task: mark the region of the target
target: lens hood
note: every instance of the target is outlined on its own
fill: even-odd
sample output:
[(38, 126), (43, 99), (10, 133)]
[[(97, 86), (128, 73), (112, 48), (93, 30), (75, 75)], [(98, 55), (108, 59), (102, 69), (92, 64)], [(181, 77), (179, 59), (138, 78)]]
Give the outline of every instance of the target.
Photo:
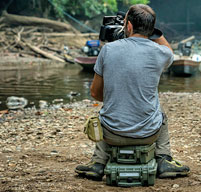
[(154, 30), (152, 34), (149, 38), (149, 39), (154, 40), (159, 38), (163, 35), (162, 31), (158, 30), (160, 29), (154, 28)]

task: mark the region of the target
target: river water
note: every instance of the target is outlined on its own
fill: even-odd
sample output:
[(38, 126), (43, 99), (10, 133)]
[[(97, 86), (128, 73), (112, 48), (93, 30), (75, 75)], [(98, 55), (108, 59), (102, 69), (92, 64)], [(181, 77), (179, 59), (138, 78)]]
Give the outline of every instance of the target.
[[(61, 68), (55, 68), (47, 69), (40, 67), (36, 69), (29, 69), (6, 71), (0, 71), (0, 110), (6, 109), (6, 101), (8, 97), (12, 96), (23, 97), (27, 99), (29, 104), (28, 106), (38, 106), (40, 100), (44, 100), (48, 102), (49, 105), (56, 101), (67, 103), (73, 101), (77, 101), (85, 99), (92, 99), (90, 95), (90, 91), (89, 89), (93, 78), (93, 74), (84, 72), (80, 66), (76, 65), (68, 65), (67, 67)], [(159, 90), (161, 92), (171, 91), (174, 92), (201, 92), (201, 73), (197, 72), (199, 73), (192, 77), (176, 77), (168, 75), (163, 74), (160, 81)]]

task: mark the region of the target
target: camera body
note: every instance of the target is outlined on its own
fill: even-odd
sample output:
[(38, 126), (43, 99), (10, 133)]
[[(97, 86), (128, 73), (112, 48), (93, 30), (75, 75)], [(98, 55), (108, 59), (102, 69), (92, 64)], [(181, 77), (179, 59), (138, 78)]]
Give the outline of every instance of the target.
[[(124, 31), (124, 20), (126, 13), (122, 12), (118, 12), (116, 16), (104, 16), (103, 18), (103, 22), (100, 31), (99, 35), (99, 39), (102, 41), (106, 41), (111, 42), (116, 40), (125, 38)], [(163, 34), (159, 29), (155, 28), (154, 29), (153, 33), (149, 38), (149, 39), (154, 40), (161, 37)]]
[(124, 38), (124, 19), (126, 14), (123, 12), (118, 12), (116, 16), (104, 16), (103, 18), (103, 22), (100, 31), (99, 35), (99, 39), (102, 41), (106, 41), (111, 42), (115, 40)]

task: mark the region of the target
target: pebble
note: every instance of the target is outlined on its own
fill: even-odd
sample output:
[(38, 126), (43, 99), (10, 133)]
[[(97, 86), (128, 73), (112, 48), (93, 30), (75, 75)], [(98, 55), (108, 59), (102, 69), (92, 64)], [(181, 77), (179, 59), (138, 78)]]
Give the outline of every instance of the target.
[(179, 188), (180, 186), (177, 184), (175, 184), (171, 187), (175, 188)]
[[(83, 132), (83, 126), (87, 118), (92, 115), (97, 115), (102, 106), (101, 102), (89, 100), (84, 100), (78, 102), (70, 103), (63, 105), (59, 108), (51, 106), (37, 109), (35, 107), (22, 110), (9, 110), (9, 113), (1, 115), (0, 132), (0, 154), (5, 160), (0, 158), (0, 171), (2, 174), (2, 180), (9, 181), (10, 174), (16, 171), (31, 175), (30, 178), (26, 177), (26, 182), (34, 180), (41, 181), (36, 175), (41, 169), (42, 162), (48, 160), (43, 170), (47, 170), (48, 175), (52, 173), (53, 163), (49, 166), (48, 162), (53, 162), (58, 164), (67, 163), (69, 171), (68, 178), (70, 175), (74, 176), (74, 166), (79, 163), (87, 162), (93, 153), (94, 147), (94, 143), (88, 140), (87, 136)], [(194, 172), (196, 173), (194, 177), (195, 182), (190, 182), (194, 185), (198, 185), (201, 179), (201, 175), (196, 172), (200, 165), (201, 156), (200, 149), (201, 138), (200, 137), (201, 120), (200, 116), (201, 112), (201, 93), (177, 93), (167, 92), (159, 94), (161, 103), (168, 117), (169, 130), (170, 134), (172, 151), (174, 158), (180, 162), (195, 167)], [(183, 184), (178, 181), (176, 184), (169, 183), (169, 186), (173, 191), (182, 190)], [(62, 174), (63, 169), (54, 170)], [(32, 160), (33, 153), (33, 160), (30, 164), (30, 159)], [(52, 167), (48, 171), (48, 166)], [(47, 175), (44, 172), (44, 177)], [(23, 160), (22, 163), (19, 159)], [(72, 185), (68, 187), (74, 187)]]
[(58, 154), (58, 151), (54, 150), (52, 150), (50, 154), (53, 155)]

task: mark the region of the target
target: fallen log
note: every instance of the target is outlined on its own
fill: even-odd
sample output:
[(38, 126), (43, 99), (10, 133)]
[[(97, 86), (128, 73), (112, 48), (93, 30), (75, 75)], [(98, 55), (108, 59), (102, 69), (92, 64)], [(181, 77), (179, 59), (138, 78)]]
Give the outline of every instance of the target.
[[(44, 34), (48, 37), (98, 37), (99, 35), (99, 33), (79, 33), (77, 34), (73, 33), (46, 33)], [(43, 34), (44, 33), (34, 32), (33, 35), (38, 36), (42, 36)]]
[(171, 45), (172, 48), (174, 49), (178, 49), (179, 44), (182, 43), (180, 44), (185, 44), (186, 42), (191, 41), (195, 39), (195, 38), (194, 34), (193, 36), (191, 36), (187, 38), (182, 40), (182, 41), (172, 44)]
[(27, 16), (23, 16), (11, 14), (9, 14), (5, 11), (3, 11), (1, 21), (0, 19), (0, 24), (5, 24), (11, 26), (25, 25), (38, 26), (43, 26), (54, 29), (56, 31), (62, 32), (66, 31), (70, 31), (76, 33), (80, 33), (70, 25), (69, 24), (57, 21), (55, 21), (43, 18), (33, 17)]
[(47, 46), (42, 45), (42, 46), (39, 47), (41, 48), (45, 48), (46, 49), (57, 53), (60, 54), (62, 53), (62, 50), (57, 49)]
[(65, 62), (65, 60), (51, 54), (42, 50), (39, 48), (28, 43), (24, 42), (20, 40), (16, 42), (18, 43), (17, 44), (23, 48), (27, 47), (36, 53), (43, 56), (43, 57), (57, 61), (61, 62)]
[(183, 44), (187, 42), (195, 39), (195, 38), (194, 34), (193, 36), (191, 36), (185, 39), (180, 42), (181, 43)]
[(47, 58), (55, 60), (61, 62), (65, 62), (65, 60), (51, 54), (42, 50), (35, 46), (28, 44), (30, 43), (25, 43), (25, 45), (27, 45), (30, 49), (39, 54)]

